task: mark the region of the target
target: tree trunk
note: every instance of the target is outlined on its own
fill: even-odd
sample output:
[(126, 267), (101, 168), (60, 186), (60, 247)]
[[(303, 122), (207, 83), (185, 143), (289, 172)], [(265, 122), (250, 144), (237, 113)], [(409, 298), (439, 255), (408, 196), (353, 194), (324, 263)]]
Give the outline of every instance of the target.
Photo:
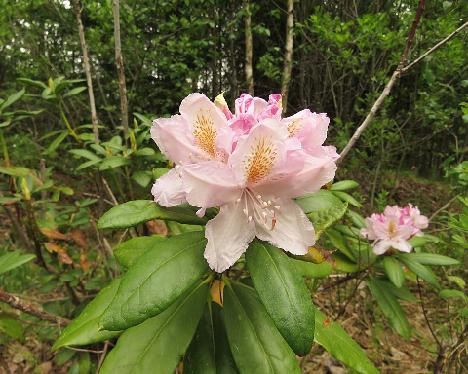
[(254, 93), (253, 66), (253, 39), (252, 35), (251, 12), (251, 8), (249, 0), (246, 0), (245, 3), (245, 55), (245, 69), (247, 88), (248, 92), (253, 95)]
[(91, 112), (91, 117), (93, 129), (95, 143), (98, 144), (99, 142), (99, 137), (98, 120), (95, 101), (91, 72), (91, 66), (88, 53), (88, 50), (85, 37), (85, 33), (81, 17), (82, 8), (79, 0), (73, 0), (73, 5), (78, 27), (80, 42), (82, 50), (83, 58), (83, 66), (85, 71), (87, 83), (90, 104)]
[(119, 90), (120, 98), (121, 114), (122, 118), (121, 121), (124, 133), (124, 138), (128, 139), (129, 130), (128, 113), (127, 93), (125, 75), (124, 65), (122, 53), (121, 49), (120, 26), (120, 7), (119, 0), (113, 0), (112, 7), (113, 12), (114, 28), (115, 56), (118, 75)]
[(288, 13), (286, 29), (286, 37), (285, 52), (284, 63), (281, 88), (282, 96), (282, 101), (284, 112), (287, 112), (288, 104), (289, 85), (290, 85), (292, 70), (294, 28), (293, 0), (288, 0), (287, 7), (288, 5)]

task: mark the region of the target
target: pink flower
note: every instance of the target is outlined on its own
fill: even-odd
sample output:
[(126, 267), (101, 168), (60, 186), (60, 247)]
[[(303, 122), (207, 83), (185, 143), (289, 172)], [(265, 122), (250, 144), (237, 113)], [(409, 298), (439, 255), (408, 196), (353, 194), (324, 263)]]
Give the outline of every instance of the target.
[(410, 252), (412, 247), (408, 240), (415, 235), (422, 235), (420, 230), (427, 227), (428, 221), (426, 217), (421, 215), (418, 209), (410, 205), (403, 208), (396, 206), (387, 206), (382, 214), (375, 213), (366, 219), (366, 228), (361, 230), (361, 234), (365, 237), (373, 241), (373, 250), (376, 255), (381, 255), (391, 248), (404, 252)]
[[(326, 138), (327, 126), (317, 126), (317, 121), (312, 118), (298, 119), (291, 132), (291, 120), (282, 118), (269, 105), (279, 105), (279, 96), (270, 97), (270, 102), (244, 94), (236, 102), (235, 114), (230, 118), (227, 106), (220, 99), (214, 104), (205, 95), (194, 93), (185, 98), (180, 105), (180, 115), (154, 120), (151, 132), (152, 137), (168, 158), (177, 164), (176, 168), (158, 179), (151, 190), (155, 201), (164, 206), (172, 206), (187, 202), (191, 205), (200, 207), (198, 214), (203, 215), (206, 208), (219, 206), (220, 210), (217, 216), (207, 223), (205, 235), (208, 240), (204, 255), (211, 268), (218, 272), (222, 272), (234, 264), (246, 250), (250, 242), (256, 237), (297, 255), (306, 254), (309, 246), (315, 243), (314, 227), (292, 198), (318, 191), (321, 187), (333, 179), (336, 167), (328, 148), (321, 146)], [(316, 140), (307, 139), (304, 133)]]

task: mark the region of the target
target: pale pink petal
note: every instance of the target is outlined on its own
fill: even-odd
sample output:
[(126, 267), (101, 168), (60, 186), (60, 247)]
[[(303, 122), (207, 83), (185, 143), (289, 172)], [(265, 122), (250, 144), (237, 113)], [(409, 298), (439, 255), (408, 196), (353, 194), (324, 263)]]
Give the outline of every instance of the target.
[(393, 241), (388, 239), (386, 240), (382, 240), (377, 242), (373, 244), (373, 250), (374, 254), (379, 255), (381, 255), (391, 248), (392, 248), (393, 242)]
[(181, 115), (176, 115), (169, 118), (161, 118), (154, 120), (150, 131), (152, 139), (155, 141), (162, 153), (163, 153), (172, 161), (178, 164), (182, 164), (191, 163), (197, 160), (206, 158), (198, 147), (194, 144), (191, 130), (186, 120)]
[(177, 169), (172, 169), (168, 172), (157, 179), (152, 188), (151, 191), (154, 197), (154, 201), (158, 203), (163, 206), (174, 206), (179, 205), (186, 202), (186, 195), (183, 186), (182, 180)]
[(250, 114), (256, 119), (258, 115), (263, 112), (266, 108), (268, 104), (266, 101), (258, 97), (253, 97), (249, 94), (242, 94), (239, 98), (235, 100), (235, 116), (239, 116), (243, 114)]
[(411, 252), (412, 247), (410, 243), (403, 239), (399, 238), (393, 241), (392, 247), (397, 250), (399, 251), (408, 253)]
[[(332, 159), (328, 157), (316, 157), (308, 155), (301, 151), (289, 153), (284, 165), (290, 168), (290, 173), (281, 177), (279, 171), (276, 176), (259, 185), (255, 188), (262, 194), (267, 195), (275, 195), (284, 198), (294, 198), (319, 191), (321, 187), (334, 179), (336, 166)], [(300, 169), (296, 168), (301, 166), (300, 162), (304, 163)]]
[(200, 163), (184, 166), (181, 170), (181, 174), (186, 194), (186, 198), (189, 204), (195, 206), (205, 208), (222, 205), (234, 201), (239, 198), (242, 192), (242, 188), (237, 184), (231, 169), (221, 162), (215, 161), (208, 161)]
[(254, 127), (249, 134), (240, 138), (234, 151), (229, 158), (228, 163), (233, 170), (238, 181), (245, 186), (253, 186), (275, 174), (278, 167), (282, 166), (285, 160), (287, 152), (287, 131), (280, 124), (278, 120), (270, 119), (266, 119)]
[(249, 220), (247, 216), (243, 211), (244, 201), (240, 201), (221, 206), (220, 211), (216, 217), (208, 222), (206, 226), (205, 236), (208, 240), (204, 255), (210, 267), (217, 272), (221, 273), (234, 264), (246, 250), (249, 244), (255, 238), (255, 229), (253, 220)]
[(225, 116), (208, 97), (202, 94), (194, 93), (186, 97), (181, 103), (179, 110), (182, 116), (188, 122), (194, 146), (205, 156), (205, 159), (221, 159), (231, 152), (231, 143), (233, 134), (227, 123), (227, 120)]
[(307, 150), (316, 146), (319, 146), (323, 144), (327, 137), (327, 133), (330, 120), (325, 113), (312, 113), (309, 109), (305, 109), (290, 117), (284, 118), (281, 123), (287, 127), (291, 137), (297, 137), (301, 142), (304, 149)]
[[(300, 207), (293, 200), (278, 200), (273, 203), (279, 208), (275, 208), (275, 220), (263, 220), (263, 214), (256, 214), (254, 219), (256, 226), (257, 237), (295, 255), (303, 255), (307, 253), (309, 246), (315, 244), (316, 238), (314, 229), (312, 224), (308, 219)], [(257, 210), (262, 208), (257, 206)]]

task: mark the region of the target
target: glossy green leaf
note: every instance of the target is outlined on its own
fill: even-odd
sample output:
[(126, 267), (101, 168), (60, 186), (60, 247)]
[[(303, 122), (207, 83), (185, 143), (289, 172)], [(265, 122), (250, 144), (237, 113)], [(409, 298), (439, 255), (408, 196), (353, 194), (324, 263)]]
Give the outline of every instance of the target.
[(410, 302), (415, 302), (418, 300), (411, 292), (406, 286), (397, 287), (392, 283), (388, 281), (382, 280), (380, 280), (381, 284), (385, 287), (385, 289), (399, 299), (404, 300)]
[(16, 177), (25, 177), (31, 173), (31, 170), (27, 168), (21, 167), (0, 167), (0, 173), (5, 174)]
[(84, 87), (76, 87), (67, 92), (63, 95), (65, 97), (78, 95), (79, 94), (86, 90), (87, 88), (83, 86)]
[(356, 258), (350, 247), (349, 247), (347, 242), (344, 236), (340, 232), (336, 230), (330, 229), (331, 230), (327, 230), (326, 235), (330, 241), (332, 245), (349, 259), (355, 262)]
[(344, 203), (331, 192), (326, 190), (321, 190), (316, 193), (295, 199), (298, 205), (301, 207), (313, 224), (316, 232), (317, 238), (319, 238), (323, 231), (343, 216), (347, 208), (347, 203)]
[(217, 374), (215, 356), (216, 350), (214, 333), (214, 329), (210, 305), (208, 304), (205, 309), (194, 336), (184, 357), (184, 374)]
[(358, 187), (359, 185), (358, 183), (353, 180), (343, 180), (341, 181), (336, 182), (331, 186), (331, 190), (334, 191), (345, 191), (354, 189)]
[(254, 289), (240, 283), (233, 283), (224, 287), (224, 307), (222, 311), (229, 343), (236, 365), (240, 373), (252, 374), (252, 372), (266, 374), (287, 374), (301, 373), (293, 352), (279, 332), (258, 297)]
[(328, 276), (332, 273), (333, 269), (332, 264), (327, 261), (317, 264), (305, 261), (298, 260), (294, 259), (290, 259), (290, 261), (294, 266), (296, 270), (301, 276), (313, 278), (324, 278)]
[(130, 160), (121, 156), (112, 156), (105, 158), (101, 163), (98, 169), (102, 171), (104, 170), (113, 169), (121, 167), (130, 164)]
[(355, 226), (360, 229), (365, 227), (366, 226), (364, 216), (363, 218), (360, 214), (349, 209), (346, 212), (346, 216), (350, 219)]
[(399, 260), (400, 260), (414, 273), (420, 278), (438, 287), (439, 287), (439, 283), (437, 278), (435, 274), (427, 267), (416, 261), (411, 257), (411, 254), (398, 254), (397, 256)]
[(400, 287), (403, 285), (404, 281), (404, 272), (401, 264), (395, 259), (391, 257), (385, 257), (382, 262), (382, 264), (388, 277), (393, 283), (396, 287)]
[(342, 273), (354, 273), (359, 271), (360, 267), (355, 263), (350, 260), (345, 256), (342, 253), (336, 252), (332, 254), (332, 262), (333, 270), (338, 271)]
[(188, 349), (184, 358), (184, 374), (208, 374), (213, 373), (234, 374), (238, 373), (228, 342), (224, 325), (221, 314), (221, 306), (211, 302), (206, 306), (204, 314), (198, 326), (197, 331)]
[(131, 328), (124, 332), (111, 352), (106, 358), (99, 374), (145, 374), (149, 373), (172, 374), (191, 341), (203, 312), (208, 294), (208, 283), (202, 283), (192, 288), (162, 313), (155, 317), (148, 319), (139, 325)]
[(459, 298), (465, 301), (467, 300), (467, 297), (464, 292), (459, 290), (453, 289), (445, 289), (441, 291), (440, 290), (439, 296), (446, 300), (452, 298)]
[(30, 261), (36, 257), (32, 254), (25, 254), (18, 251), (11, 251), (13, 252), (8, 252), (0, 256), (0, 274), (2, 274), (13, 269), (22, 265), (25, 263)]
[(203, 232), (193, 232), (172, 237), (164, 241), (165, 245), (158, 250), (146, 252), (134, 263), (123, 277), (119, 288), (113, 300), (104, 313), (100, 323), (105, 330), (122, 330), (140, 323), (146, 319), (161, 313), (181, 295), (199, 281), (210, 270), (203, 254), (206, 244)]
[(411, 259), (411, 260), (419, 263), (423, 265), (455, 265), (459, 264), (459, 261), (450, 257), (442, 255), (430, 253), (411, 253), (405, 256)]
[(408, 320), (404, 311), (396, 298), (386, 287), (386, 283), (374, 278), (370, 278), (367, 283), (373, 296), (380, 308), (382, 312), (389, 320), (394, 329), (407, 340), (411, 334), (411, 329)]
[(81, 158), (85, 158), (91, 161), (99, 161), (102, 159), (99, 157), (94, 153), (88, 150), (84, 149), (73, 149), (69, 151), (69, 152), (74, 155)]
[(120, 279), (115, 279), (112, 283), (100, 291), (96, 297), (84, 308), (80, 315), (76, 318), (65, 328), (53, 347), (53, 351), (65, 346), (75, 346), (86, 345), (107, 340), (119, 335), (120, 331), (111, 331), (99, 330), (98, 324), (104, 311), (109, 305), (111, 301), (114, 297), (118, 289), (120, 283)]
[(414, 247), (421, 247), (428, 243), (440, 243), (441, 239), (438, 237), (433, 235), (425, 234), (422, 236), (413, 236), (409, 241), (410, 244)]
[(304, 356), (309, 352), (313, 343), (314, 329), (314, 307), (308, 290), (302, 278), (295, 268), (289, 257), (282, 250), (264, 242), (254, 241), (249, 247), (246, 253), (246, 262), (256, 290), (260, 299), (280, 332), (296, 354)]
[(315, 339), (316, 343), (322, 346), (334, 357), (345, 364), (348, 367), (359, 373), (366, 374), (378, 374), (379, 372), (368, 358), (365, 352), (344, 330), (338, 323), (328, 320), (324, 314), (318, 310), (315, 311)]
[(120, 244), (114, 248), (114, 255), (119, 263), (121, 265), (128, 268), (140, 258), (143, 254), (149, 250), (156, 250), (164, 246), (165, 237), (154, 235), (156, 236), (147, 236), (137, 237), (129, 240)]
[(7, 97), (7, 98), (0, 106), (0, 112), (4, 111), (7, 108), (13, 104), (17, 101), (24, 95), (25, 91), (24, 89), (23, 89), (19, 91)]
[(152, 180), (153, 180), (153, 176), (151, 171), (138, 170), (140, 171), (135, 171), (132, 175), (132, 179), (142, 187), (147, 187)]
[(103, 229), (112, 229), (127, 228), (154, 219), (160, 219), (195, 225), (201, 225), (207, 222), (206, 218), (201, 218), (197, 217), (194, 211), (185, 207), (162, 207), (150, 200), (136, 200), (115, 206), (102, 215), (98, 222), (98, 228)]
[(363, 205), (357, 201), (354, 197), (349, 194), (345, 192), (339, 191), (333, 191), (333, 194), (339, 198), (341, 200), (355, 207), (360, 207)]

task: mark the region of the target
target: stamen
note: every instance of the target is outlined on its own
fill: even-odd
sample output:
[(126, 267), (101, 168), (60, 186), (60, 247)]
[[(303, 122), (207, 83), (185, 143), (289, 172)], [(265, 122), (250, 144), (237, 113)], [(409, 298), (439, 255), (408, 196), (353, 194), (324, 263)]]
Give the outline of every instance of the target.
[(247, 208), (244, 208), (243, 211), (245, 215), (248, 215), (248, 212)]
[(252, 222), (253, 218), (252, 216), (249, 216), (248, 219), (249, 222)]

